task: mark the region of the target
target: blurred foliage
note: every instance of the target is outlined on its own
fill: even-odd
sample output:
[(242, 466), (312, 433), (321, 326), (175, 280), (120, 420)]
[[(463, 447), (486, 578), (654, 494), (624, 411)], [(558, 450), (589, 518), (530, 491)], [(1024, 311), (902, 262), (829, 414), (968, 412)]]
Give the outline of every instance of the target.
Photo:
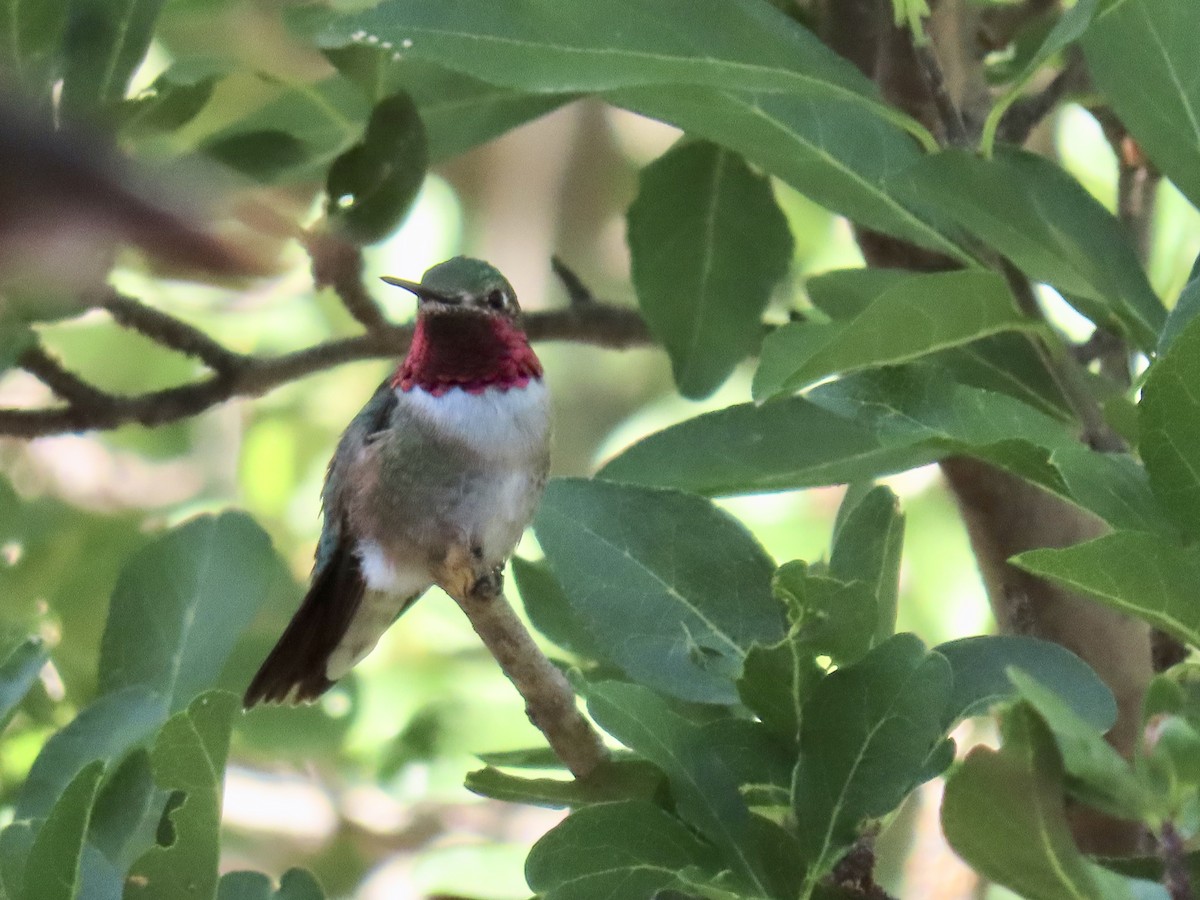
[[(239, 694), (293, 612), (318, 534), (320, 481), (337, 434), (384, 374), (384, 363), (349, 364), (170, 425), (5, 444), (0, 497), (0, 898), (194, 897), (234, 900), (461, 896), (781, 898), (838, 896), (827, 877), (860, 836), (882, 828), (880, 874), (903, 897), (909, 882), (896, 857), (931, 840), (913, 812), (931, 780), (945, 777), (944, 836), (977, 873), (1025, 897), (1166, 897), (1156, 859), (1088, 859), (1071, 842), (1065, 804), (1083, 804), (1188, 842), (1200, 833), (1200, 677), (1186, 662), (1151, 686), (1137, 756), (1124, 761), (1100, 737), (1116, 717), (1112, 694), (1074, 654), (1031, 638), (981, 636), (989, 624), (966, 538), (929, 465), (953, 452), (988, 461), (1105, 520), (1114, 532), (1087, 545), (1023, 553), (1017, 564), (1199, 645), (1197, 513), (1200, 431), (1196, 259), (1200, 246), (1197, 55), (1200, 9), (1192, 0), (1083, 0), (1030, 23), (987, 66), (997, 95), (979, 153), (944, 150), (816, 37), (813, 4), (736, 0), (538, 4), (390, 0), (282, 6), (254, 0), (42, 0), (0, 16), (0, 61), (21, 105), (1, 109), (14, 133), (66, 121), (102, 153), (109, 139), (169, 205), (201, 209), (219, 233), (266, 260), (269, 276), (201, 279), (143, 251), (104, 255), (110, 283), (246, 352), (271, 356), (356, 332), (355, 322), (330, 290), (312, 290), (300, 232), (326, 229), (362, 246), (368, 283), (384, 271), (408, 277), (460, 250), (488, 256), (512, 277), (528, 310), (564, 302), (547, 284), (548, 256), (565, 246), (600, 297), (635, 299), (665, 351), (539, 346), (556, 399), (555, 479), (511, 573), (529, 619), (619, 753), (589, 778), (570, 782), (451, 603), (436, 593), (418, 604), (351, 675), (312, 707), (236, 711)], [(200, 377), (200, 365), (89, 311), (48, 275), (43, 294), (5, 286), (0, 321), (3, 405), (42, 406), (50, 394), (15, 364), (34, 339), (90, 383), (115, 394), (163, 389)], [(1110, 106), (1163, 175), (1146, 268), (1117, 218), (1114, 156), (1089, 109), (1065, 103), (1055, 120), (1055, 153), (1042, 156), (992, 142), (1001, 114), (1072, 52), (1083, 52), (1096, 79), (1090, 107)], [(1149, 368), (1137, 391), (1092, 376), (1085, 382), (1135, 439), (1130, 453), (1101, 454), (1081, 444), (1072, 404), (1030, 339), (1069, 351), (1057, 330), (1097, 324), (1124, 338)], [(848, 221), (944, 254), (964, 269), (933, 274), (864, 270)], [(998, 254), (1065, 301), (1032, 323), (987, 261)], [(954, 754), (974, 718), (1000, 707), (1001, 746)], [(79, 246), (60, 236), (38, 246), (52, 269), (75, 269)], [(406, 318), (405, 300), (379, 296), (389, 317)], [(922, 3), (894, 4), (919, 20)]]

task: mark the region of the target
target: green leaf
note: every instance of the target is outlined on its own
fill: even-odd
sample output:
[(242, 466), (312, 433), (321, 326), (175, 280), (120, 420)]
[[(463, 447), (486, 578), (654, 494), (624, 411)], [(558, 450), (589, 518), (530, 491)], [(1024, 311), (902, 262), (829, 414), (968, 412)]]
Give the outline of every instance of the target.
[(1095, 513), (1116, 529), (1157, 532), (1176, 540), (1179, 532), (1165, 516), (1161, 504), (1156, 501), (1146, 469), (1128, 454), (1097, 452), (1082, 445), (1059, 447), (1051, 454), (1050, 462), (1060, 475), (1071, 497), (1081, 506)]
[(5, 0), (0, 10), (0, 62), (10, 83), (20, 87), (24, 95), (48, 104), (58, 62), (58, 52), (71, 0)]
[(327, 215), (333, 227), (357, 243), (372, 243), (388, 237), (398, 226), (415, 199), (423, 181), (428, 162), (428, 147), (424, 127), (412, 98), (402, 91), (380, 100), (373, 109), (362, 140), (337, 158), (330, 167), (326, 183)]
[(953, 674), (953, 688), (944, 719), (947, 731), (962, 719), (987, 713), (999, 702), (1013, 698), (1016, 692), (1007, 672), (1015, 667), (1042, 683), (1054, 685), (1057, 694), (1078, 719), (1097, 732), (1107, 731), (1116, 720), (1117, 708), (1111, 691), (1082, 659), (1058, 644), (1023, 635), (984, 635), (964, 638), (937, 645), (934, 650), (948, 660)]
[(770, 5), (745, 0), (684, 2), (680, 0), (606, 0), (590, 3), (571, 0), (548, 7), (517, 0), (448, 4), (430, 0), (387, 0), (377, 6), (333, 21), (321, 39), (328, 44), (364, 41), (466, 73), (487, 82), (535, 92), (596, 91), (643, 84), (697, 84), (723, 88), (818, 93), (851, 105), (861, 104), (883, 115), (869, 80), (803, 28)]
[(859, 580), (867, 584), (876, 597), (877, 625), (874, 643), (882, 642), (894, 633), (897, 610), (901, 559), (904, 536), (905, 517), (900, 511), (897, 496), (887, 486), (876, 486), (851, 505), (850, 493), (839, 510), (829, 565), (830, 575), (843, 581)]
[(607, 762), (585, 777), (578, 779), (532, 778), (514, 776), (491, 766), (467, 774), (465, 784), (466, 789), (482, 796), (503, 801), (552, 808), (577, 808), (590, 804), (614, 802), (620, 800), (654, 800), (663, 787), (663, 774), (658, 768), (642, 760), (626, 759)]
[(322, 177), (333, 160), (360, 140), (372, 107), (360, 87), (350, 79), (338, 74), (311, 85), (306, 84), (279, 86), (271, 99), (242, 118), (204, 139), (199, 148), (217, 160), (259, 180), (268, 182)]
[(104, 768), (103, 761), (96, 761), (83, 768), (70, 782), (38, 831), (27, 858), (25, 869), (25, 887), (21, 900), (72, 900), (79, 895), (80, 860), (92, 807)]
[(616, 897), (650, 897), (662, 889), (680, 886), (677, 873), (692, 867), (714, 874), (717, 869), (711, 847), (697, 838), (690, 829), (655, 805), (640, 800), (588, 806), (573, 813), (534, 844), (527, 858), (525, 872), (528, 884), (544, 900), (609, 900)]
[(1181, 547), (1159, 535), (1136, 532), (1116, 532), (1085, 543), (1062, 549), (1038, 549), (1015, 556), (1010, 562), (1033, 574), (1048, 578), (1073, 590), (1081, 591), (1118, 610), (1141, 619), (1194, 646), (1200, 646), (1200, 606), (1195, 601), (1194, 586), (1200, 583), (1200, 549)]
[(145, 686), (167, 699), (171, 712), (187, 706), (197, 695), (214, 684), (239, 638), (284, 570), (265, 532), (246, 514), (229, 512), (216, 516), (201, 516), (159, 537), (127, 562), (115, 588), (101, 646), (100, 687), (106, 694), (133, 686)]
[(964, 265), (975, 265), (974, 260), (949, 238), (927, 203), (897, 199), (887, 182), (921, 159), (921, 151), (904, 129), (869, 109), (843, 103), (838, 97), (813, 94), (750, 93), (680, 85), (663, 85), (610, 91), (603, 97), (613, 104), (681, 128), (690, 135), (711, 141), (741, 154), (749, 162), (780, 178), (815, 202), (862, 225), (909, 241), (949, 256)]
[(4, 729), (11, 720), (17, 708), (37, 679), (49, 656), (43, 641), (40, 637), (33, 636), (26, 639), (15, 647), (0, 665), (0, 732)]
[(563, 587), (545, 562), (531, 562), (520, 557), (514, 557), (510, 564), (520, 598), (531, 623), (538, 632), (558, 646), (572, 653), (590, 659), (599, 659), (603, 657), (578, 615), (572, 607)]
[(229, 872), (222, 876), (218, 886), (217, 900), (324, 900), (325, 894), (316, 878), (305, 869), (293, 868), (285, 872), (280, 880), (280, 887), (276, 891), (270, 878), (262, 873), (247, 871)]
[(648, 326), (669, 352), (679, 392), (694, 399), (707, 396), (723, 383), (737, 363), (756, 350), (763, 332), (762, 317), (774, 286), (785, 275), (794, 249), (788, 223), (774, 199), (768, 179), (755, 174), (738, 155), (709, 143), (682, 143), (641, 171), (639, 193), (628, 214), (628, 231), (633, 281)]
[(1007, 257), (1031, 279), (1053, 285), (1084, 314), (1099, 324), (1127, 333), (1140, 348), (1152, 350), (1167, 313), (1149, 283), (1124, 227), (1072, 177), (1048, 159), (1006, 147), (989, 161), (952, 149), (923, 159), (893, 182), (898, 195), (935, 204), (938, 210)]
[(746, 655), (742, 675), (737, 684), (740, 699), (750, 709), (778, 736), (794, 744), (798, 744), (801, 708), (811, 693), (813, 687), (826, 673), (816, 662), (814, 648), (796, 635), (791, 634), (773, 646), (753, 646)]
[[(989, 337), (934, 353), (930, 359), (949, 371), (959, 383), (1009, 395), (1053, 416), (1069, 418), (1065, 402), (1057, 386), (1027, 335), (1022, 333), (999, 333)], [(811, 303), (832, 318), (841, 322), (858, 316), (880, 296), (914, 277), (913, 273), (897, 269), (864, 268), (837, 270), (814, 277), (805, 284)]]
[(1080, 38), (1088, 28), (1096, 11), (1098, 0), (1078, 0), (1074, 5), (1064, 10), (1058, 20), (1026, 64), (1011, 86), (994, 104), (984, 123), (981, 144), (985, 155), (991, 155), (996, 130), (1004, 114), (1019, 97), (1024, 88), (1050, 59)]
[(753, 393), (756, 400), (799, 389), (832, 375), (864, 368), (904, 362), (996, 333), (1030, 327), (1027, 319), (1017, 310), (1003, 278), (991, 272), (968, 270), (927, 274), (913, 274), (881, 292), (854, 318), (825, 324), (796, 322), (777, 329), (764, 340), (760, 365), (754, 380)]
[(124, 757), (130, 749), (147, 740), (165, 718), (165, 700), (144, 688), (132, 687), (102, 696), (78, 713), (74, 719), (48, 739), (31, 768), (16, 804), (16, 817), (23, 819), (46, 817), (68, 785), (89, 763), (99, 760), (110, 764)]
[(64, 65), (61, 92), (61, 108), (68, 116), (86, 119), (93, 118), (107, 107), (113, 107), (124, 99), (130, 80), (145, 56), (151, 42), (156, 21), (166, 0), (71, 0), (63, 45)]
[(702, 497), (593, 480), (557, 479), (549, 485), (534, 526), (539, 541), (577, 616), (606, 657), (637, 680), (686, 700), (714, 703), (736, 702), (734, 682), (750, 644), (777, 642), (783, 635), (782, 610), (769, 591), (773, 563), (742, 525)]
[(1200, 320), (1192, 320), (1177, 336), (1166, 353), (1153, 363), (1143, 387), (1138, 420), (1139, 446), (1151, 487), (1163, 509), (1190, 538), (1200, 537), (1200, 396), (1197, 392), (1200, 374)]
[(664, 699), (643, 686), (609, 681), (591, 685), (587, 695), (589, 713), (603, 729), (662, 769), (668, 777), (679, 815), (713, 843), (722, 852), (724, 865), (753, 888), (765, 893), (755, 844), (750, 838), (750, 815), (735, 778), (696, 725), (676, 713)]
[(202, 77), (192, 77), (193, 73), (187, 65), (176, 65), (159, 76), (143, 94), (125, 101), (118, 110), (118, 127), (123, 137), (134, 140), (176, 131), (196, 117), (212, 97), (219, 73), (212, 72)]
[(196, 698), (186, 710), (176, 713), (163, 727), (152, 752), (154, 774), (158, 787), (182, 794), (182, 802), (167, 811), (164, 820), (173, 838), (168, 844), (152, 847), (132, 865), (126, 898), (178, 896), (216, 897), (218, 883), (219, 831), (224, 772), (233, 718), (239, 706), (236, 696), (222, 691), (211, 691)]
[(1112, 105), (1116, 113), (1154, 163), (1195, 205), (1200, 205), (1200, 81), (1195, 77), (1196, 65), (1193, 36), (1200, 32), (1200, 6), (1188, 0), (1105, 0), (1082, 44), (1095, 84)]
[(858, 373), (812, 390), (807, 396), (782, 399), (761, 405), (737, 405), (694, 418), (645, 438), (603, 466), (600, 477), (625, 482), (674, 487), (712, 495), (762, 492), (862, 481), (924, 465), (956, 452), (977, 456), (1053, 490), (1066, 490), (1047, 462), (1047, 451), (1077, 443), (1065, 425), (1007, 396), (956, 384), (943, 373), (927, 367), (912, 366)]
[(861, 821), (891, 812), (924, 778), (928, 759), (943, 741), (942, 713), (952, 689), (950, 666), (944, 658), (928, 651), (914, 635), (900, 633), (878, 646), (857, 664), (839, 669), (820, 682), (802, 711), (800, 753), (793, 789), (793, 805), (800, 839), (809, 866), (807, 882), (811, 885), (828, 872), (856, 837)]
[(879, 629), (878, 599), (870, 584), (862, 581), (847, 582), (812, 572), (804, 561), (793, 561), (779, 568), (772, 581), (772, 589), (788, 606), (792, 626), (789, 637), (811, 648), (813, 653), (828, 655), (840, 666), (857, 661), (870, 649)]
[(1071, 781), (1068, 785), (1070, 794), (1088, 805), (1122, 819), (1140, 820), (1146, 815), (1147, 806), (1146, 792), (1130, 766), (1112, 746), (1105, 741), (1100, 730), (1077, 714), (1058, 691), (1052, 690), (1019, 668), (1009, 669), (1008, 676), (1022, 698), (1040, 715), (1055, 737), (1064, 768)]
[(1031, 900), (1096, 900), (1110, 895), (1101, 891), (1096, 872), (1075, 848), (1065, 816), (1062, 792), (1062, 765), (1049, 730), (1029, 706), (1016, 706), (1005, 719), (1004, 746), (998, 751), (982, 746), (975, 747), (947, 781), (941, 814), (943, 831), (952, 847), (977, 871)]
[(573, 95), (532, 95), (519, 90), (490, 84), (421, 60), (406, 58), (396, 59), (394, 53), (373, 46), (350, 45), (345, 47), (326, 49), (326, 55), (342, 74), (356, 81), (372, 101), (378, 101), (388, 94), (400, 90), (407, 92), (416, 104), (427, 135), (430, 163), (442, 162), (563, 105), (573, 99)]

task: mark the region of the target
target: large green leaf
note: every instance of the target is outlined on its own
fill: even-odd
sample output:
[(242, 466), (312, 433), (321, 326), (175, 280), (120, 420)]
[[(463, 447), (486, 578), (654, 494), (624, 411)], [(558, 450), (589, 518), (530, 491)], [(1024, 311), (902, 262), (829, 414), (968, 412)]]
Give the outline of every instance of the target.
[(1200, 584), (1200, 548), (1179, 546), (1160, 535), (1137, 532), (1116, 532), (1085, 543), (1062, 549), (1041, 549), (1024, 552), (1010, 561), (1021, 568), (1087, 594), (1125, 613), (1142, 619), (1193, 646), (1200, 646), (1200, 604), (1196, 603), (1195, 585)]
[(618, 481), (675, 487), (712, 495), (771, 491), (867, 480), (932, 462), (953, 452), (976, 455), (1050, 488), (1063, 491), (1061, 480), (1047, 462), (1048, 451), (1076, 443), (1067, 426), (1007, 396), (957, 384), (936, 369), (913, 366), (858, 373), (812, 390), (807, 396), (774, 400), (761, 406), (737, 405), (681, 423), (642, 440), (605, 465), (600, 476)]
[(1106, 731), (1116, 721), (1117, 709), (1112, 693), (1091, 668), (1075, 654), (1058, 644), (1023, 635), (983, 635), (969, 637), (937, 645), (934, 649), (949, 661), (953, 675), (953, 688), (945, 717), (947, 730), (961, 719), (986, 713), (997, 703), (1015, 696), (1016, 690), (1008, 675), (1009, 668), (1017, 668), (1045, 684), (1053, 685), (1062, 700), (1079, 720), (1098, 733)]
[(749, 93), (683, 85), (658, 85), (607, 92), (604, 99), (627, 109), (674, 125), (694, 136), (728, 147), (817, 202), (861, 225), (893, 235), (946, 254), (964, 265), (974, 265), (972, 258), (945, 234), (925, 203), (904, 201), (893, 195), (886, 182), (921, 158), (920, 150), (903, 129), (868, 109), (843, 103), (836, 97), (782, 93)]
[(1155, 497), (1146, 469), (1127, 453), (1097, 453), (1081, 444), (1054, 449), (1049, 461), (1060, 475), (1071, 497), (1081, 506), (1095, 513), (1116, 529), (1160, 532), (1177, 539), (1178, 532)]
[[(961, 383), (1009, 395), (1054, 416), (1067, 418), (1069, 414), (1059, 389), (1027, 334), (1001, 333), (933, 354), (932, 361), (945, 368)], [(898, 269), (859, 268), (836, 270), (819, 275), (807, 281), (805, 287), (812, 304), (838, 322), (857, 317), (882, 295), (914, 277), (913, 273)]]
[(718, 869), (711, 847), (697, 838), (690, 829), (658, 807), (642, 800), (593, 805), (577, 811), (543, 836), (531, 849), (524, 869), (530, 887), (546, 900), (609, 900), (616, 897), (649, 897), (668, 887), (684, 888), (678, 873), (693, 867), (715, 874)]
[(672, 710), (664, 699), (643, 686), (610, 681), (592, 685), (588, 691), (588, 709), (594, 719), (606, 731), (662, 769), (668, 777), (679, 814), (724, 853), (724, 865), (755, 889), (766, 894), (755, 844), (751, 838), (749, 810), (738, 789), (738, 782), (698, 727)]
[(123, 870), (153, 841), (157, 815), (167, 797), (155, 788), (150, 755), (146, 748), (139, 747), (131, 752), (116, 766), (112, 768), (97, 796), (89, 829), (89, 844)]
[(531, 623), (539, 633), (563, 649), (590, 659), (599, 659), (603, 657), (570, 602), (561, 584), (544, 561), (535, 563), (515, 556), (511, 561), (510, 566), (522, 604)]
[(272, 586), (284, 571), (266, 533), (246, 514), (230, 512), (215, 516), (202, 516), (166, 533), (127, 562), (114, 592), (101, 649), (100, 688), (108, 693), (132, 686), (145, 686), (166, 699), (172, 712), (183, 708), (216, 681), (232, 650)]
[(1019, 150), (1004, 149), (987, 161), (962, 151), (950, 150), (925, 158), (893, 182), (899, 196), (926, 202), (1007, 257), (1033, 280), (1051, 284), (1095, 322), (1124, 331), (1143, 349), (1153, 349), (1167, 313), (1149, 283), (1124, 227), (1072, 177), (1048, 159)]
[(61, 93), (61, 106), (67, 114), (85, 119), (93, 118), (106, 107), (113, 107), (123, 100), (131, 78), (145, 56), (152, 39), (155, 23), (166, 0), (71, 0), (63, 45), (64, 66)]
[(949, 663), (942, 657), (928, 651), (914, 635), (898, 634), (877, 647), (857, 664), (836, 670), (819, 683), (802, 711), (800, 751), (793, 788), (793, 807), (801, 842), (809, 865), (810, 885), (827, 873), (857, 836), (858, 826), (865, 819), (881, 816), (895, 809), (908, 793), (925, 778), (930, 757), (943, 742), (942, 712), (951, 695), (952, 679)]
[(233, 718), (238, 708), (237, 698), (228, 692), (214, 691), (199, 695), (186, 710), (176, 713), (163, 727), (152, 752), (153, 773), (160, 788), (172, 791), (179, 801), (169, 805), (163, 824), (168, 839), (147, 851), (131, 867), (126, 898), (186, 896), (207, 899), (216, 897), (218, 881), (219, 837), (224, 772)]
[(1093, 79), (1125, 125), (1161, 171), (1195, 204), (1200, 205), (1200, 79), (1197, 74), (1194, 36), (1200, 32), (1200, 6), (1190, 0), (1105, 0), (1083, 41), (1083, 47)]
[(80, 895), (80, 863), (88, 823), (104, 766), (103, 761), (96, 761), (83, 768), (68, 785), (38, 831), (26, 861), (23, 900), (73, 900)]
[(738, 681), (739, 696), (743, 703), (757, 715), (764, 726), (792, 745), (798, 745), (801, 710), (813, 688), (825, 674), (824, 669), (815, 661), (815, 648), (798, 634), (790, 634), (774, 646), (753, 646), (746, 656), (741, 677)]
[(838, 98), (841, 102), (881, 108), (869, 80), (798, 24), (768, 4), (747, 0), (606, 0), (597, 3), (572, 0), (550, 5), (524, 0), (446, 4), (437, 0), (387, 0), (374, 7), (330, 22), (323, 41), (360, 40), (460, 71), (488, 82), (535, 92), (596, 91), (643, 84), (693, 84), (767, 91), (811, 92)]
[(8, 724), (20, 703), (29, 691), (47, 661), (49, 654), (42, 639), (38, 637), (30, 637), (16, 646), (0, 665), (0, 732)]
[(165, 717), (166, 700), (143, 687), (131, 687), (104, 695), (79, 712), (73, 720), (48, 739), (31, 768), (17, 801), (16, 816), (23, 819), (45, 817), (77, 774), (95, 760), (113, 763), (124, 757), (130, 749), (148, 740)]
[(762, 400), (784, 392), (797, 390), (834, 374), (907, 361), (1000, 332), (1030, 327), (1029, 321), (1016, 308), (1004, 279), (991, 272), (972, 270), (924, 274), (911, 274), (881, 292), (853, 318), (826, 323), (794, 322), (775, 331), (765, 340), (753, 387), (754, 398)]
[(773, 288), (787, 271), (793, 244), (787, 221), (775, 201), (768, 179), (755, 174), (737, 154), (707, 142), (681, 144), (641, 171), (639, 193), (627, 216), (633, 280), (646, 322), (669, 354), (679, 392), (694, 399), (709, 395), (727, 378), (737, 363), (758, 348), (763, 329), (761, 318)]
[(1200, 537), (1200, 380), (1200, 319), (1193, 319), (1170, 344), (1170, 349), (1152, 365), (1144, 385), (1139, 410), (1139, 448), (1151, 486), (1162, 507), (1191, 538)]
[(982, 746), (974, 748), (947, 781), (941, 814), (943, 830), (952, 848), (980, 873), (1031, 900), (1106, 900), (1133, 896), (1124, 881), (1088, 863), (1074, 845), (1064, 811), (1062, 764), (1048, 728), (1029, 706), (1015, 707), (1004, 720), (1004, 746), (998, 751)]
[(705, 499), (691, 495), (594, 480), (558, 479), (550, 483), (534, 526), (539, 541), (579, 620), (605, 656), (639, 681), (687, 700), (725, 704), (737, 700), (734, 684), (746, 650), (754, 643), (773, 643), (783, 636), (782, 610), (769, 591), (774, 564), (743, 526)]

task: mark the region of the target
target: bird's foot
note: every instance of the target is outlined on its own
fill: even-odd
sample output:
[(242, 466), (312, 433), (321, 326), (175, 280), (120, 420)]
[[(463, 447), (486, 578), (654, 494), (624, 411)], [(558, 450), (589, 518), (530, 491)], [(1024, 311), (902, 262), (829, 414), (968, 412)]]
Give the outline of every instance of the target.
[(498, 565), (477, 577), (470, 592), (473, 597), (482, 600), (490, 600), (503, 594), (503, 565)]

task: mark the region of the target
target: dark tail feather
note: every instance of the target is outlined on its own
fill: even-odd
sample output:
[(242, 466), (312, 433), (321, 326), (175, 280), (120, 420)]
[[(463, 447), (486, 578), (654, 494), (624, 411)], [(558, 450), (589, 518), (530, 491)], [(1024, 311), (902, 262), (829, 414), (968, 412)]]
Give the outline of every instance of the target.
[(358, 557), (353, 551), (351, 541), (343, 540), (315, 579), (297, 612), (249, 685), (244, 696), (244, 707), (249, 708), (260, 702), (306, 701), (316, 699), (334, 684), (326, 676), (326, 667), (330, 656), (345, 634), (363, 598), (365, 587)]

